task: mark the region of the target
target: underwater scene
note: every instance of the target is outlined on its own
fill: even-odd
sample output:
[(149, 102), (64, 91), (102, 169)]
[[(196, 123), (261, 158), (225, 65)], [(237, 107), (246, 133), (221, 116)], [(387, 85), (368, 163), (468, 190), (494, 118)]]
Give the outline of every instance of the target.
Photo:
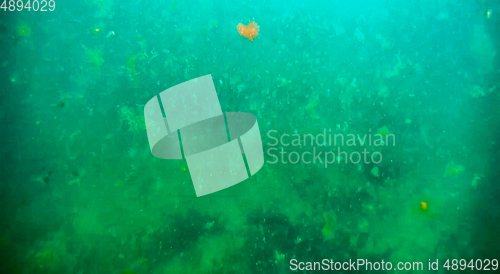
[(0, 273), (154, 273), (448, 273), (499, 273), (500, 241), (500, 1), (488, 0), (258, 1), (193, 0), (137, 1), (97, 0), (71, 1), (44, 0), (0, 1), (1, 75), (0, 110)]

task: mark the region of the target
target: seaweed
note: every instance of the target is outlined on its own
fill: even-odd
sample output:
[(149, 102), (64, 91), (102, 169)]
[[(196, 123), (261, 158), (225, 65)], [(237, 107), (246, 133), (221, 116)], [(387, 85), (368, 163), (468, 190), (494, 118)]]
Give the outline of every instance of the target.
[(216, 219), (208, 215), (204, 215), (197, 210), (191, 209), (186, 215), (178, 214), (168, 218), (169, 225), (154, 232), (150, 238), (152, 243), (160, 243), (162, 244), (148, 249), (145, 255), (151, 259), (156, 258), (156, 261), (161, 261), (161, 259), (170, 259), (184, 252), (195, 245), (202, 238), (221, 234), (224, 230), (223, 224)]
[(96, 69), (100, 68), (103, 64), (104, 63), (104, 59), (102, 56), (104, 55), (104, 51), (102, 49), (98, 48), (90, 49), (83, 45), (82, 46), (83, 50), (84, 48), (85, 56), (85, 61), (90, 64)]
[(284, 214), (276, 212), (272, 212), (264, 213), (261, 209), (250, 214), (247, 220), (248, 224), (251, 226), (246, 244), (246, 248), (250, 253), (249, 264), (248, 266), (252, 273), (260, 272), (263, 273), (278, 273), (284, 266), (280, 264), (279, 260), (288, 260), (295, 258), (299, 261), (307, 261), (314, 258), (320, 260), (322, 255), (319, 249), (323, 241), (320, 231), (314, 225), (304, 226), (294, 226)]

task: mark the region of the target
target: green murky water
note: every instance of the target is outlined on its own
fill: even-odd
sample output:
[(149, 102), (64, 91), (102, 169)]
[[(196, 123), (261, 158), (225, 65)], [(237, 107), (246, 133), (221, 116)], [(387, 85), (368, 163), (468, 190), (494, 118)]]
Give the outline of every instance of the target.
[[(430, 262), (434, 274), (457, 268), (471, 274), (480, 267), (496, 270), (499, 257), (499, 168), (499, 39), (500, 6), (494, 1), (345, 1), (140, 1), (92, 0), (70, 3), (56, 0), (54, 11), (9, 11), (10, 2), (0, 11), (1, 63), (2, 88), (0, 94), (1, 143), (0, 186), (0, 271), (4, 273), (287, 273), (298, 268), (314, 269), (339, 266), (342, 262), (356, 261), (362, 274), (384, 267), (377, 273), (428, 273)], [(143, 108), (148, 100), (169, 87), (211, 73), (223, 112), (249, 112), (257, 118), (263, 145), (264, 166), (246, 181), (210, 195), (196, 197), (187, 160), (161, 160), (150, 154)], [(239, 34), (236, 26), (252, 21), (260, 27), (252, 42)], [(355, 270), (344, 265), (343, 273)]]

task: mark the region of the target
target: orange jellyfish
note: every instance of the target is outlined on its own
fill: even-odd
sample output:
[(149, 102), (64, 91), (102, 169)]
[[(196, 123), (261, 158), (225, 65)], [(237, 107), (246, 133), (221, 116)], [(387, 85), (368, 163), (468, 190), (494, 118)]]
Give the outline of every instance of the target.
[(237, 30), (240, 35), (243, 36), (251, 41), (253, 41), (254, 38), (258, 36), (259, 28), (259, 27), (254, 21), (250, 21), (248, 25), (243, 25), (245, 24), (239, 23), (237, 26)]

